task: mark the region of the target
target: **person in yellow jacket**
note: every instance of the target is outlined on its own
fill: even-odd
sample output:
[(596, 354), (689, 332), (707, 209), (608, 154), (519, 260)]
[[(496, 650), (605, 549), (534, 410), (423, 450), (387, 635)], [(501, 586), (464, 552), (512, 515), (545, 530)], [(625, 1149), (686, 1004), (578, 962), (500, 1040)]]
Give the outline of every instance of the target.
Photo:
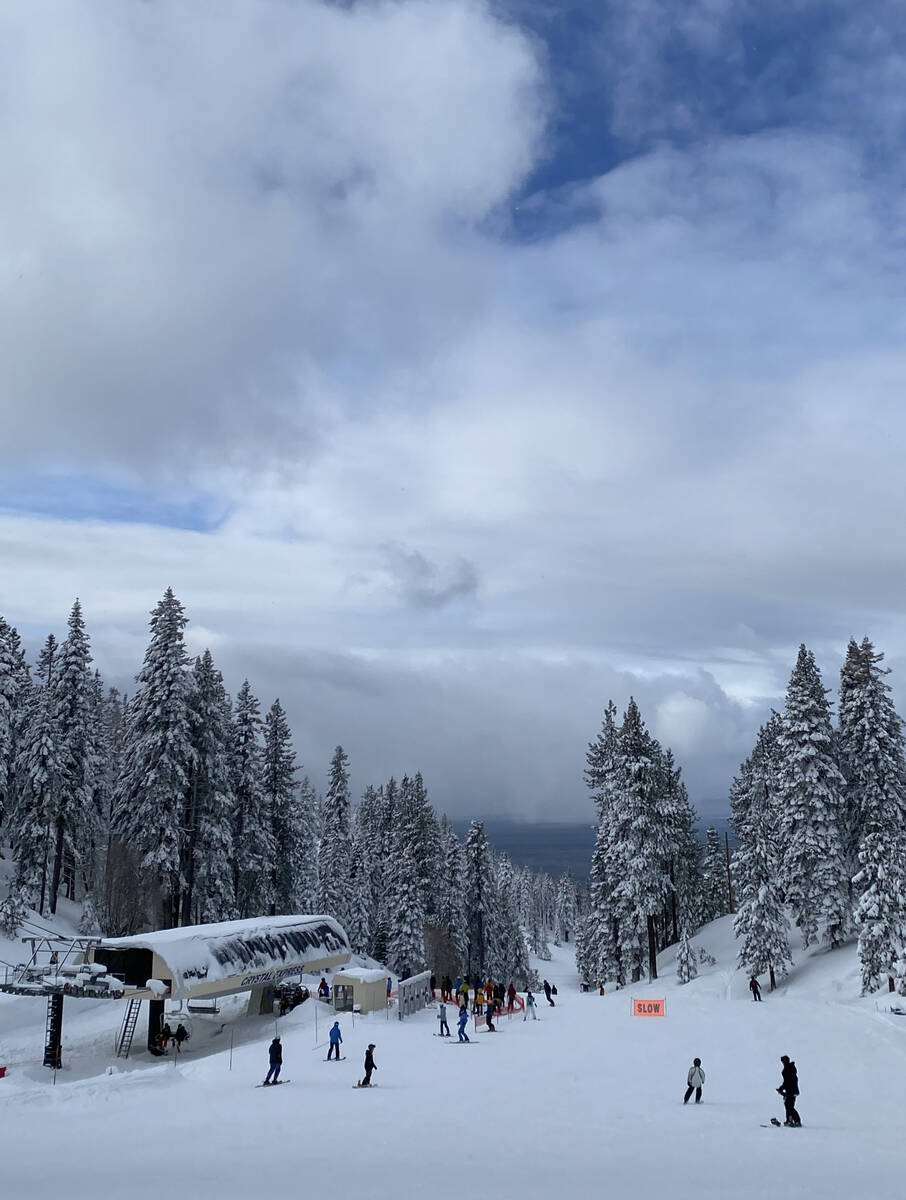
[(479, 985), (476, 990), (475, 997), (474, 1010), (477, 1015), (482, 1015), (484, 1003), (484, 989)]

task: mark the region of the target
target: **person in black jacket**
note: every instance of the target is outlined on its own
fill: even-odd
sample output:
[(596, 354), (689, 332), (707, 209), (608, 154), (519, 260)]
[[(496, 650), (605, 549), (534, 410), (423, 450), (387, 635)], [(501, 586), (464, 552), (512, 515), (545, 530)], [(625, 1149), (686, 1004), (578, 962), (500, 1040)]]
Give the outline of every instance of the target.
[(552, 989), (550, 983), (545, 979), (543, 982), (543, 987), (546, 998), (550, 1006), (555, 1006), (552, 996)]
[(783, 1065), (782, 1070), (782, 1084), (777, 1090), (784, 1098), (786, 1120), (785, 1125), (793, 1127), (801, 1127), (801, 1121), (795, 1105), (799, 1092), (798, 1075), (796, 1065), (788, 1056), (784, 1055), (780, 1060)]
[(374, 1044), (369, 1044), (366, 1050), (364, 1062), (364, 1066), (365, 1074), (363, 1080), (359, 1084), (360, 1087), (367, 1087), (371, 1086), (371, 1075), (373, 1071), (377, 1069), (373, 1057)]
[(280, 1037), (276, 1036), (271, 1043), (269, 1047), (269, 1069), (263, 1085), (270, 1085), (278, 1082), (282, 1064), (282, 1048)]

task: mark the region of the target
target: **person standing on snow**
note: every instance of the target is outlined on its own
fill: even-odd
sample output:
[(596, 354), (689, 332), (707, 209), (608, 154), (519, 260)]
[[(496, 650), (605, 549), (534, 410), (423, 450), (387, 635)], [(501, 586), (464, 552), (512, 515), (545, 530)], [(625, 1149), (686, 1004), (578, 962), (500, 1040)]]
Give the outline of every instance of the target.
[(752, 993), (753, 1001), (761, 1001), (761, 994), (760, 985), (756, 977), (753, 975), (750, 979), (749, 984), (749, 988)]
[(695, 1104), (701, 1103), (702, 1089), (705, 1079), (705, 1073), (702, 1068), (700, 1058), (696, 1057), (687, 1075), (687, 1089), (685, 1093), (683, 1103), (687, 1104), (694, 1090), (695, 1092)]
[(543, 982), (543, 988), (548, 1002), (550, 1006), (555, 1006), (552, 997), (550, 983), (545, 979)]
[(374, 1044), (369, 1044), (366, 1050), (364, 1062), (364, 1078), (359, 1084), (360, 1087), (371, 1087), (371, 1073), (378, 1068), (374, 1062), (373, 1055)]
[(507, 994), (507, 1013), (513, 1014), (517, 993), (513, 982), (511, 981), (508, 986), (506, 996)]
[(269, 1047), (269, 1069), (263, 1085), (268, 1086), (273, 1082), (275, 1085), (278, 1081), (282, 1065), (282, 1047), (280, 1037), (276, 1036), (271, 1043)]
[(438, 1015), (440, 1026), (440, 1037), (447, 1037), (451, 1036), (446, 1017), (446, 1005), (442, 999), (438, 1006)]
[(780, 1060), (783, 1065), (782, 1070), (782, 1085), (776, 1089), (782, 1095), (784, 1100), (786, 1119), (784, 1125), (792, 1127), (801, 1127), (801, 1120), (796, 1108), (796, 1100), (799, 1094), (798, 1075), (796, 1065), (788, 1056), (784, 1055)]
[(537, 1020), (535, 997), (530, 989), (526, 992), (525, 1006), (523, 1020), (527, 1020), (530, 1011), (533, 1020)]
[(327, 1061), (330, 1061), (335, 1050), (336, 1052), (336, 1060), (339, 1061), (340, 1057), (340, 1045), (343, 1041), (339, 1024), (339, 1021), (335, 1021), (329, 1032), (329, 1039), (330, 1043), (328, 1052)]
[(466, 1026), (468, 1021), (468, 1009), (463, 1005), (460, 1009), (458, 1021), (458, 1038), (459, 1042), (467, 1042), (470, 1040), (465, 1033)]

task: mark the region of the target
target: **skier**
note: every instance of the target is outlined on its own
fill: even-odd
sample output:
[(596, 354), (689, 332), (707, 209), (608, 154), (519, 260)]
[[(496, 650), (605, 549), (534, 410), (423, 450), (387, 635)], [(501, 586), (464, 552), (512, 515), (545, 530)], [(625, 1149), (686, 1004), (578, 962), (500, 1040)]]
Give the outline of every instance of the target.
[(529, 989), (526, 994), (525, 1006), (523, 1020), (527, 1020), (530, 1011), (533, 1020), (537, 1020), (535, 998), (531, 990)]
[(476, 989), (474, 1005), (474, 1012), (478, 1015), (482, 1015), (485, 997), (484, 990), (480, 984)]
[(340, 1046), (343, 1041), (339, 1024), (339, 1021), (335, 1021), (329, 1032), (329, 1041), (330, 1043), (328, 1052), (327, 1061), (330, 1061), (335, 1050), (336, 1052), (336, 1060), (339, 1061), (340, 1057)]
[(543, 988), (548, 1002), (550, 1006), (555, 1006), (551, 993), (552, 989), (550, 983), (545, 979), (543, 982)]
[(468, 1021), (468, 1008), (464, 1005), (460, 1008), (458, 1022), (458, 1038), (459, 1042), (469, 1042), (469, 1038), (465, 1033), (466, 1026)]
[(702, 1089), (705, 1079), (705, 1073), (702, 1068), (700, 1058), (695, 1057), (687, 1075), (687, 1088), (684, 1097), (683, 1103), (687, 1104), (694, 1090), (695, 1092), (695, 1104), (701, 1103)]
[(515, 1002), (517, 995), (515, 987), (512, 981), (508, 984), (507, 993), (507, 1012), (511, 1014), (514, 1010)]
[(786, 1120), (784, 1124), (790, 1127), (801, 1127), (801, 1120), (795, 1106), (799, 1091), (798, 1076), (796, 1064), (785, 1054), (780, 1060), (783, 1065), (782, 1070), (782, 1085), (776, 1089), (784, 1098)]
[(373, 1050), (376, 1044), (369, 1044), (366, 1050), (364, 1062), (364, 1078), (359, 1084), (360, 1087), (371, 1087), (371, 1074), (377, 1068), (373, 1058)]
[(446, 1004), (442, 999), (438, 1006), (438, 1017), (440, 1025), (440, 1037), (450, 1037), (450, 1032), (446, 1017)]
[(189, 1038), (189, 1033), (185, 1026), (181, 1023), (179, 1023), (174, 1036), (174, 1040), (177, 1049), (177, 1053), (180, 1052), (183, 1044)]
[(752, 993), (753, 1001), (761, 1001), (761, 990), (757, 978), (753, 975), (750, 979), (749, 984), (749, 988)]
[(493, 1023), (493, 1019), (496, 1011), (496, 1001), (492, 1000), (489, 1000), (486, 1006), (486, 1026), (488, 1032), (496, 1032), (496, 1028)]
[(275, 1036), (269, 1047), (269, 1069), (266, 1078), (264, 1082), (264, 1086), (278, 1083), (282, 1064), (282, 1048), (281, 1041), (279, 1036)]

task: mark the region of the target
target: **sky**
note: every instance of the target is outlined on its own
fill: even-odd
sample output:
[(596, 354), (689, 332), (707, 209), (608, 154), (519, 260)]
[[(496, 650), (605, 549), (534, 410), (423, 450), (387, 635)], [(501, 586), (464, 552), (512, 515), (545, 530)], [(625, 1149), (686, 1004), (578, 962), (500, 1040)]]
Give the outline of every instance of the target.
[(780, 705), (799, 642), (809, 644), (834, 689), (847, 639), (868, 634), (886, 655), (896, 696), (906, 704), (906, 554), (903, 541), (906, 350), (906, 27), (888, 3), (797, 0), (497, 0), (101, 2), (49, 2), (0, 10), (0, 118), (4, 131), (0, 311), (0, 608), (34, 651), (81, 597), (97, 663), (109, 682), (129, 691), (148, 639), (147, 615), (168, 585), (186, 606), (190, 651), (210, 648), (233, 693), (247, 676), (265, 707), (278, 695), (291, 716), (299, 758), (320, 786), (336, 743), (349, 752), (354, 788), (420, 768), (436, 807), (453, 815), (592, 820), (581, 771), (607, 701), (638, 700), (651, 732), (673, 748), (699, 812), (724, 813), (730, 779), (771, 707)]

